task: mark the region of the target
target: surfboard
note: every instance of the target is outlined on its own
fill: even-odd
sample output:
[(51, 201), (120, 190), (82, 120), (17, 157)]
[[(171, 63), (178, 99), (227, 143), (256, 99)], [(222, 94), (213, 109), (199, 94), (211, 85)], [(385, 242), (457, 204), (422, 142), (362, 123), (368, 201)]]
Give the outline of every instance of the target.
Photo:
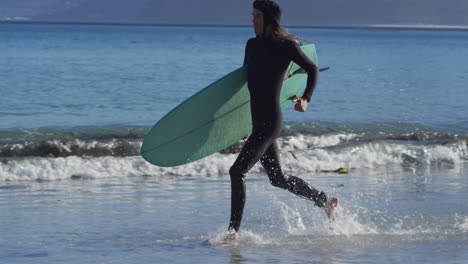
[[(236, 143), (245, 136), (250, 134), (252, 129), (250, 107), (250, 98), (247, 86), (247, 66), (244, 66), (230, 73), (201, 90), (177, 106), (158, 121), (150, 130), (144, 138), (140, 153), (145, 160), (157, 166), (166, 167), (178, 166), (198, 160), (224, 149)], [(307, 76), (296, 63), (290, 63), (283, 84), (280, 100), (282, 108), (292, 104), (290, 99), (296, 96), (301, 96), (306, 86)], [(317, 57), (314, 43), (301, 46), (302, 51), (318, 66)]]

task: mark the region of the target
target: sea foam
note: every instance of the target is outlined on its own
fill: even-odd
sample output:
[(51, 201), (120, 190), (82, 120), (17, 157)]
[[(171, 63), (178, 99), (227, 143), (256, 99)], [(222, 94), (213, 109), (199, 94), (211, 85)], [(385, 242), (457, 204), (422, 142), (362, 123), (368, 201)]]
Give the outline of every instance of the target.
[[(467, 144), (461, 140), (454, 140), (442, 143), (414, 142), (391, 140), (360, 141), (357, 134), (336, 134), (315, 136), (299, 134), (278, 139), (280, 150), (280, 157), (283, 169), (286, 174), (312, 174), (331, 171), (341, 168), (346, 168), (350, 171), (357, 170), (383, 170), (390, 169), (394, 171), (423, 169), (427, 170), (440, 169), (460, 170), (466, 168), (468, 157)], [(211, 176), (228, 176), (229, 169), (237, 157), (238, 153), (216, 153), (203, 159), (177, 167), (160, 167), (152, 165), (136, 154), (142, 143), (133, 139), (128, 142), (119, 140), (82, 142), (76, 140), (73, 145), (56, 142), (55, 146), (59, 146), (62, 154), (76, 146), (74, 155), (14, 156), (4, 156), (0, 162), (0, 180), (58, 180), (63, 179), (156, 176), (163, 176), (168, 175), (202, 177)], [(250, 173), (263, 173), (263, 168), (258, 164), (251, 169)], [(121, 153), (130, 151), (133, 155), (126, 155)], [(103, 150), (108, 150), (112, 154), (105, 154)]]

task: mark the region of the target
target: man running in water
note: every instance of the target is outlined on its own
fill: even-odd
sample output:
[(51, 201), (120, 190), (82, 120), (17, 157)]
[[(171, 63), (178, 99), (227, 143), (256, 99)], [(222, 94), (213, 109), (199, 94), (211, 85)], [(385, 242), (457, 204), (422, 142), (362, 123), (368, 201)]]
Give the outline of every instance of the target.
[(308, 75), (306, 88), (303, 96), (294, 99), (296, 111), (304, 112), (307, 108), (318, 79), (318, 70), (316, 66), (301, 50), (297, 40), (294, 36), (288, 35), (286, 30), (280, 26), (281, 9), (276, 2), (268, 0), (255, 0), (253, 4), (253, 23), (256, 37), (248, 40), (245, 51), (244, 65), (248, 65), (248, 88), (250, 93), (252, 121), (253, 128), (252, 133), (243, 147), (235, 162), (230, 169), (231, 186), (232, 190), (231, 205), (231, 216), (228, 230), (233, 233), (237, 232), (240, 228), (246, 197), (246, 191), (244, 179), (247, 173), (259, 160), (266, 171), (272, 185), (289, 191), (299, 196), (313, 201), (315, 205), (324, 209), (330, 221), (334, 220), (339, 198), (327, 196), (324, 192), (320, 192), (298, 177), (284, 175), (281, 169), (279, 158), (279, 153), (276, 139), (280, 134), (282, 126), (282, 113), (280, 107), (280, 93), (285, 73), (291, 60), (306, 71)]

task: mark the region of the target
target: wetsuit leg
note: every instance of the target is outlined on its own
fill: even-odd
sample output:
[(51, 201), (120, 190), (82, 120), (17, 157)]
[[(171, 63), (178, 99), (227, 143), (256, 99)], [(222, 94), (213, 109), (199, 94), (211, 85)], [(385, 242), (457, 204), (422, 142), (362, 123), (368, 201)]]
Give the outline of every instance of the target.
[(317, 190), (308, 184), (302, 179), (297, 177), (284, 175), (281, 169), (279, 160), (278, 149), (276, 142), (273, 142), (269, 147), (264, 154), (261, 159), (261, 164), (265, 169), (272, 185), (289, 191), (303, 198), (308, 199), (314, 201), (316, 206), (323, 207), (327, 199), (326, 194)]
[(266, 150), (274, 139), (274, 135), (268, 135), (272, 133), (254, 132), (249, 138), (243, 147), (235, 162), (230, 169), (231, 187), (231, 215), (229, 227), (229, 230), (238, 231), (241, 223), (246, 197), (246, 191), (244, 179), (246, 174), (264, 154)]

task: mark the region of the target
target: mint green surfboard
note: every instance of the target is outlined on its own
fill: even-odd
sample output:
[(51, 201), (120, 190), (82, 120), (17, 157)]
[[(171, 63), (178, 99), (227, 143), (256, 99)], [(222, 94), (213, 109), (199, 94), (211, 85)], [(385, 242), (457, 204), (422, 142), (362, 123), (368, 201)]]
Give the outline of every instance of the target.
[[(251, 133), (252, 129), (250, 107), (250, 98), (247, 86), (247, 65), (230, 73), (206, 87), (179, 105), (158, 121), (145, 137), (141, 150), (142, 157), (147, 161), (155, 165), (163, 167), (169, 167), (181, 165), (198, 160), (229, 147)], [(306, 86), (307, 76), (296, 64), (291, 63), (286, 74), (281, 93), (281, 107), (283, 108), (293, 103), (288, 99), (296, 95), (301, 96)], [(301, 47), (303, 52), (318, 65), (315, 44), (309, 44)]]

